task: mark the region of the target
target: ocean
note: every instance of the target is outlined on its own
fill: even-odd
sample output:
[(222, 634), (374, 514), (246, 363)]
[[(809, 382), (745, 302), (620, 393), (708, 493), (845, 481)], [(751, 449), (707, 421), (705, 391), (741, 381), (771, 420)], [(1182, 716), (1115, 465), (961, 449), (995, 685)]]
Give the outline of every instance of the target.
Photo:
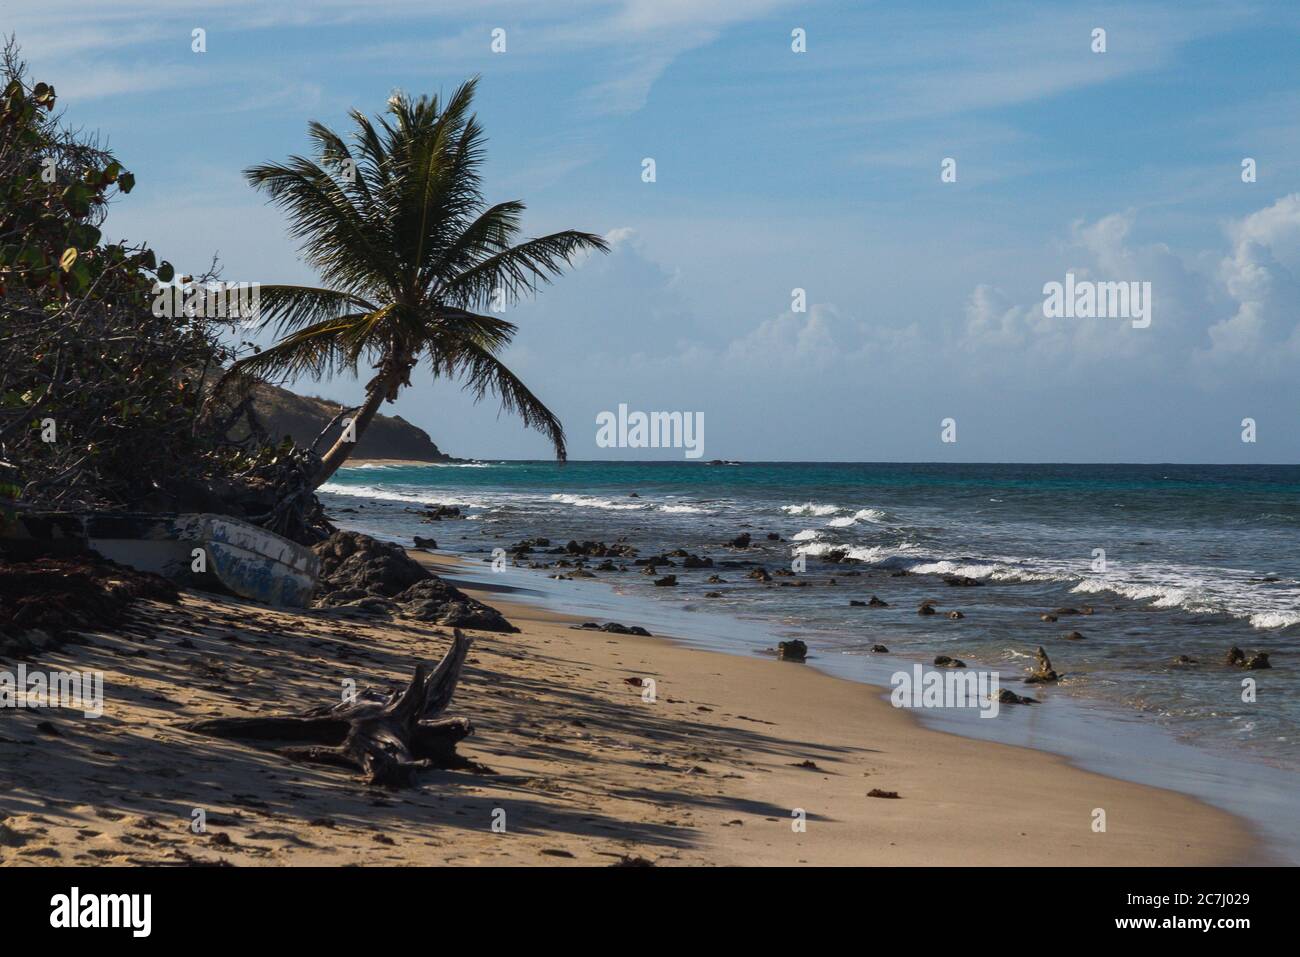
[[(844, 674), (843, 663), (872, 657), (873, 645), (887, 646), (892, 667), (945, 654), (1002, 674), (1002, 686), (1034, 694), (1017, 683), (1042, 645), (1063, 677), (1050, 694), (1147, 719), (1187, 745), (1294, 772), (1300, 762), (1300, 466), (1277, 466), (597, 462), (485, 462), (432, 466), (376, 465), (344, 468), (321, 494), (339, 524), (410, 545), (414, 534), (435, 538), (439, 547), (482, 561), (523, 540), (624, 542), (644, 557), (680, 549), (714, 560), (713, 568), (660, 567), (657, 575), (676, 574), (677, 587), (659, 587), (630, 560), (614, 560), (627, 571), (594, 571), (603, 559), (586, 561), (596, 581), (673, 612), (698, 612), (701, 628), (719, 614), (751, 625), (761, 644), (797, 635), (809, 644), (812, 662)], [(1231, 646), (1269, 654), (1272, 669), (1247, 671), (1222, 663)], [(422, 524), (417, 511), (431, 504), (458, 506), (463, 517)], [(756, 563), (775, 576), (767, 585), (746, 576)], [(526, 561), (545, 565), (561, 557), (536, 548)], [(562, 567), (531, 572), (539, 580), (574, 570)], [(753, 545), (742, 550), (727, 544), (746, 531)], [(953, 588), (943, 576), (960, 576), (979, 585)], [(1062, 607), (1090, 613), (1040, 619)], [(917, 614), (924, 601), (933, 601), (938, 615)], [(888, 607), (850, 605), (875, 596)], [(1246, 678), (1255, 679), (1254, 699), (1242, 689)], [(737, 638), (738, 654), (758, 650)]]

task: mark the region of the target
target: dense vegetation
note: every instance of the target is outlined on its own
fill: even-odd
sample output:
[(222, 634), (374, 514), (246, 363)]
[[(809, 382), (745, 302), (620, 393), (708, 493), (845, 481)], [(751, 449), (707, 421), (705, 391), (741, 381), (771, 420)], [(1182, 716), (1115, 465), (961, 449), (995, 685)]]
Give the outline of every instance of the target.
[(222, 508), (299, 535), (312, 503), (301, 498), (277, 510), (284, 493), (296, 494), (290, 448), (268, 449), (254, 428), (241, 444), (228, 441), (231, 424), (248, 409), (239, 394), (213, 402), (206, 386), (237, 356), (226, 343), (230, 323), (154, 307), (158, 283), (205, 284), (215, 276), (175, 277), (173, 267), (144, 246), (105, 241), (100, 230), (110, 202), (134, 186), (133, 174), (92, 138), (68, 129), (56, 109), (56, 89), (45, 83), (29, 81), (12, 42), (4, 49), (0, 127), (0, 498), (47, 508), (122, 507), (153, 509)]

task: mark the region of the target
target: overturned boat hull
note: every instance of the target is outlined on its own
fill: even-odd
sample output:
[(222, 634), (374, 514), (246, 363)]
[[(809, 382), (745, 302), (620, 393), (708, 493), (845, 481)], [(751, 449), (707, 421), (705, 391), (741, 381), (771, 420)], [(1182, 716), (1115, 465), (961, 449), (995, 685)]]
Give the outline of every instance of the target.
[(320, 560), (310, 549), (254, 525), (231, 517), (205, 513), (154, 514), (99, 512), (73, 513), (46, 513), (18, 511), (13, 522), (6, 523), (5, 538), (89, 548), (114, 562), (197, 586), (217, 584), (237, 595), (275, 606), (302, 607), (309, 603), (320, 574)]

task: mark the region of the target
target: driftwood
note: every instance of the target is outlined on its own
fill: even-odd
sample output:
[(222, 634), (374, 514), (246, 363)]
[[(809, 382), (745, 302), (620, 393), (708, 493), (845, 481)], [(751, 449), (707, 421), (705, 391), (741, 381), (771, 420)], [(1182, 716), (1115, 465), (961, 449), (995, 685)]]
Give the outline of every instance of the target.
[(423, 663), (416, 666), (414, 677), (404, 690), (383, 695), (372, 691), (358, 694), (357, 700), (283, 716), (220, 718), (185, 724), (187, 730), (219, 738), (286, 745), (273, 750), (291, 759), (361, 770), (370, 784), (398, 787), (412, 784), (414, 772), (429, 768), (482, 768), (455, 753), (456, 744), (473, 732), (468, 718), (439, 718), (452, 699), (471, 641), (457, 628), (451, 648), (431, 673)]

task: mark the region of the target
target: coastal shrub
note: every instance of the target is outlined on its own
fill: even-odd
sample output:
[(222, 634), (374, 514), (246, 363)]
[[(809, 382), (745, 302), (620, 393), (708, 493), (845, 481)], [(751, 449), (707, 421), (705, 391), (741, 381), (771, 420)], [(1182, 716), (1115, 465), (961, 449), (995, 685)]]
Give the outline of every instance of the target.
[(220, 401), (207, 401), (212, 380), (238, 356), (228, 341), (231, 322), (154, 307), (161, 284), (203, 284), (215, 277), (215, 265), (205, 276), (177, 277), (174, 268), (146, 246), (104, 241), (101, 230), (109, 201), (132, 191), (134, 176), (92, 137), (69, 129), (56, 111), (57, 95), (52, 84), (29, 81), (12, 40), (3, 50), (0, 108), (0, 498), (46, 508), (128, 507), (161, 510), (204, 508), (249, 515), (273, 512), (291, 446), (271, 447), (255, 433), (239, 444), (228, 439), (233, 421), (247, 410), (246, 398), (236, 393)]

